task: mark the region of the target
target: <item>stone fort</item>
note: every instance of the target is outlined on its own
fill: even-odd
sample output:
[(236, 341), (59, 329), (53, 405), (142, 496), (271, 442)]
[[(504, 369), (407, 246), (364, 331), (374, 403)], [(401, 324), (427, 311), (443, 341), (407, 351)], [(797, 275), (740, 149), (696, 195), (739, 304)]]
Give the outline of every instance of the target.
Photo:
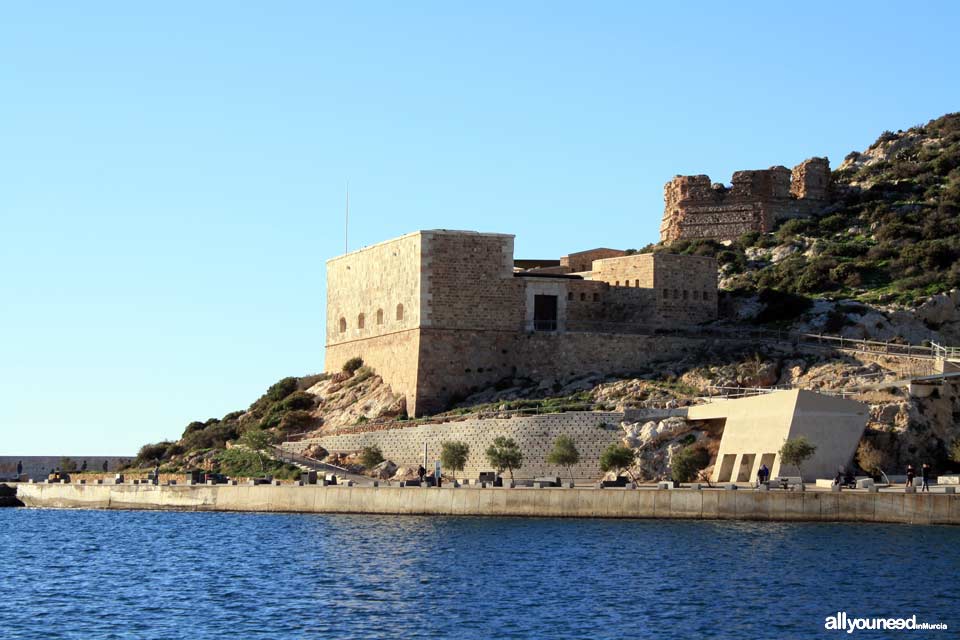
[(412, 233), (327, 260), (326, 372), (337, 372), (348, 359), (359, 356), (405, 399), (408, 415), (415, 416), (444, 410), (452, 400), (513, 377), (528, 377), (540, 381), (563, 378), (588, 372), (629, 373), (654, 360), (677, 357), (699, 346), (695, 339), (654, 335), (657, 328), (708, 322), (717, 317), (717, 266), (714, 257), (653, 253), (627, 255), (626, 251), (602, 248), (571, 254), (558, 260), (515, 260), (513, 235), (432, 229)]
[(771, 232), (776, 223), (786, 219), (809, 216), (825, 206), (830, 184), (830, 170), (828, 158), (814, 158), (803, 161), (791, 170), (779, 165), (765, 170), (747, 170), (734, 173), (731, 187), (712, 182), (707, 175), (677, 176), (664, 186), (664, 214), (660, 230), (661, 242), (666, 243), (684, 239), (733, 240), (748, 232)]

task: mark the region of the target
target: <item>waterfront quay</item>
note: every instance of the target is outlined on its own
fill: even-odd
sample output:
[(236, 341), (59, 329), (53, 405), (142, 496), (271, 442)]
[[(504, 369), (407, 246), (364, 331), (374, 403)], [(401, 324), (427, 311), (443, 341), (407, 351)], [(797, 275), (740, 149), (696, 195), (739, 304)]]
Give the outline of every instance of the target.
[(285, 484), (168, 485), (132, 484), (22, 483), (17, 485), (17, 496), (27, 507), (46, 508), (127, 509), (323, 513), (357, 513), (406, 515), (514, 516), (588, 518), (636, 518), (905, 523), (914, 524), (960, 524), (960, 494), (946, 492), (920, 493), (892, 490), (755, 490), (745, 487), (642, 487), (638, 488), (528, 487), (483, 487), (479, 485), (433, 487)]

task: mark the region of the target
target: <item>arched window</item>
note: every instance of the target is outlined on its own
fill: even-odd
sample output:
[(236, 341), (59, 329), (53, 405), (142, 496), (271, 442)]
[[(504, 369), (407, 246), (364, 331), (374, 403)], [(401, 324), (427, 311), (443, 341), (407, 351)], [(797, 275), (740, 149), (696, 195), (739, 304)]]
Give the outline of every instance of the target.
[(383, 311), (382, 309), (378, 309), (376, 313), (376, 322), (379, 326), (383, 324)]
[(574, 298), (574, 293), (572, 292), (568, 292), (568, 300), (572, 301)]
[(358, 315), (357, 321), (357, 325), (358, 329), (363, 329), (365, 325), (365, 317), (363, 313), (362, 313)]
[(347, 326), (345, 318), (341, 317), (339, 321), (339, 329), (340, 333), (344, 333), (346, 330)]
[(675, 299), (679, 299), (680, 295), (679, 291), (678, 289), (674, 289), (673, 292), (673, 298)]
[(663, 289), (663, 297), (664, 299), (668, 299), (670, 297), (669, 294), (669, 289)]
[(636, 279), (635, 282), (635, 287), (638, 288), (640, 287), (639, 280), (640, 279)]
[(683, 290), (683, 298), (685, 301), (688, 297), (688, 290)]
[(402, 321), (404, 317), (404, 309), (402, 303), (397, 305), (396, 310), (396, 320), (398, 321)]
[(586, 295), (585, 293), (581, 293), (580, 296), (580, 301), (585, 301), (586, 299)]
[(704, 291), (702, 296), (704, 301), (708, 301), (709, 300), (709, 296), (710, 294), (706, 291)]
[(619, 281), (615, 281), (615, 286), (620, 286), (620, 282)]

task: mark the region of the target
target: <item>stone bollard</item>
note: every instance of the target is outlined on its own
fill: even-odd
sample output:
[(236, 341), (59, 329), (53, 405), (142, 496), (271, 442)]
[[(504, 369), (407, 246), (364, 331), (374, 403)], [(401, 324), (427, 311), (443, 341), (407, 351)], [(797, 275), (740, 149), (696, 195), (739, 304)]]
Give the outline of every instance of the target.
[(904, 493), (915, 494), (916, 492), (916, 487), (914, 486), (908, 486), (904, 488)]
[(79, 484), (84, 485), (88, 482), (84, 479), (80, 479), (82, 480), (79, 480)]
[(878, 487), (874, 484), (870, 484), (867, 488), (868, 493), (878, 493)]
[(594, 484), (594, 488), (597, 489), (604, 489), (604, 486), (602, 482), (599, 482)]
[(662, 481), (657, 483), (657, 490), (668, 490), (673, 488), (673, 483), (669, 481)]
[(757, 491), (766, 492), (764, 491), (769, 491), (769, 486), (764, 483), (760, 483), (756, 488)]
[(943, 487), (945, 495), (946, 494), (955, 494), (955, 487)]
[(274, 486), (280, 486), (282, 485), (282, 481), (280, 480), (273, 480), (271, 484)]
[(724, 489), (729, 490), (737, 490), (738, 488), (737, 484), (732, 483), (728, 483), (723, 486)]
[(354, 481), (352, 480), (347, 480), (345, 483), (346, 486), (350, 487), (354, 486)]
[(375, 487), (379, 487), (380, 485), (380, 484), (379, 480), (374, 480), (372, 486)]
[(842, 489), (841, 485), (837, 484), (833, 484), (832, 486), (831, 484), (831, 492), (840, 492)]

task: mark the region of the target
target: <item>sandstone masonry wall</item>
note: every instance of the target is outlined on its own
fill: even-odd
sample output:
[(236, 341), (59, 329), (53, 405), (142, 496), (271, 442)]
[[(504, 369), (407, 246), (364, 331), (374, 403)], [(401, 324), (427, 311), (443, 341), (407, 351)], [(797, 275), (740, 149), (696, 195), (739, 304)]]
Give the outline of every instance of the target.
[(826, 158), (811, 158), (790, 170), (778, 165), (766, 170), (737, 171), (733, 176), (731, 187), (713, 184), (707, 175), (677, 176), (664, 186), (665, 209), (661, 229), (661, 242), (671, 242), (682, 239), (708, 238), (722, 240), (733, 240), (747, 232), (770, 232), (778, 221), (789, 218), (807, 216), (822, 207), (828, 191), (830, 176), (829, 163)]

